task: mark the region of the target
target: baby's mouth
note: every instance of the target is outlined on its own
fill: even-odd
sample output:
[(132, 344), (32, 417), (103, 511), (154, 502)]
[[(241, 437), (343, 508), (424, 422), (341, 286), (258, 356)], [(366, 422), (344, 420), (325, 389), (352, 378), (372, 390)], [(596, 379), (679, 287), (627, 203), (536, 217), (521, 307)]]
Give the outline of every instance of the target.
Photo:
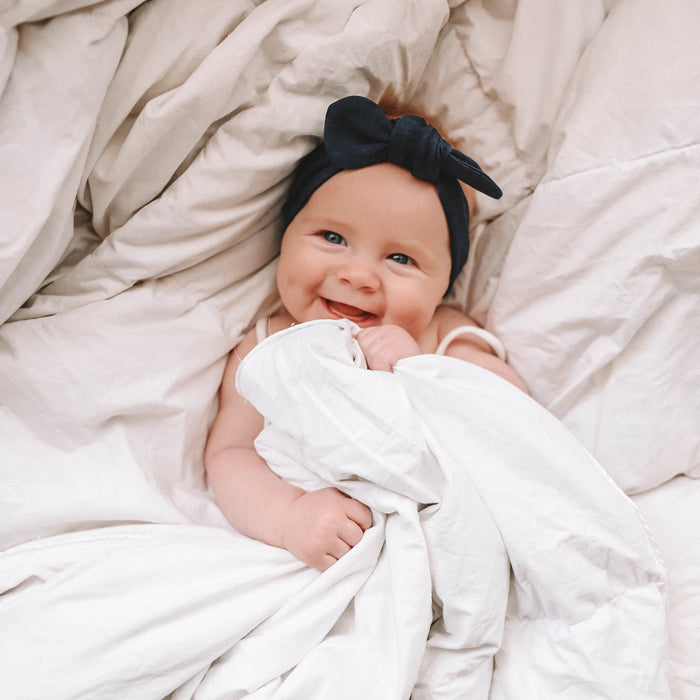
[(376, 314), (364, 310), (357, 307), (328, 299), (323, 298), (322, 302), (327, 311), (332, 318), (345, 318), (359, 325), (369, 325), (377, 318)]

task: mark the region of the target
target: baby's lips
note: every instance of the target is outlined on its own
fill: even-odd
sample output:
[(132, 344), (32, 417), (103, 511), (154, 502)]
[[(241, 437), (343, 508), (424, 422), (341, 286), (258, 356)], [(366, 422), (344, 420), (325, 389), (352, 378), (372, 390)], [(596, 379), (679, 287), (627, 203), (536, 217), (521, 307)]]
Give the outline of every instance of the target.
[(376, 318), (376, 315), (357, 307), (340, 302), (329, 300), (325, 300), (325, 303), (328, 309), (331, 313), (359, 324)]

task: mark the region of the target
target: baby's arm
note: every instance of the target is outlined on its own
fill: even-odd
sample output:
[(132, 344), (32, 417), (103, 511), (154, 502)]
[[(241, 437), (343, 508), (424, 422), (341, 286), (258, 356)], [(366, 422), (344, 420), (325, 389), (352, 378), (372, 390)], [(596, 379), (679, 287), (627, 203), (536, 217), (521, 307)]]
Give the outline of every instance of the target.
[(220, 508), (229, 522), (241, 533), (274, 546), (285, 548), (302, 561), (320, 570), (325, 570), (361, 540), (364, 531), (372, 524), (371, 511), (363, 504), (332, 488), (308, 492), (284, 482), (268, 466), (255, 450), (253, 442), (263, 427), (263, 418), (235, 389), (235, 375), (239, 362), (236, 352), (242, 358), (255, 344), (255, 334), (251, 331), (229, 356), (220, 392), (220, 407), (209, 436), (204, 457), (208, 480)]

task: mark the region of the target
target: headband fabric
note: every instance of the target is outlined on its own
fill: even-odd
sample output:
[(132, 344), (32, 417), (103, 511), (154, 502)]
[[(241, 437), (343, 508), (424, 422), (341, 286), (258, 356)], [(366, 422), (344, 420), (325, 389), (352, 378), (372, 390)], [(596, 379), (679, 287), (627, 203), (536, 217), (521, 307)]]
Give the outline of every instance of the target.
[(502, 196), (502, 191), (474, 160), (452, 147), (439, 133), (422, 118), (414, 115), (406, 115), (396, 119), (389, 119), (378, 105), (369, 99), (361, 96), (349, 96), (332, 103), (327, 110), (324, 131), (324, 141), (299, 162), (282, 211), (284, 230), (309, 200), (315, 190), (334, 175), (344, 170), (354, 170), (385, 162), (393, 163), (410, 171), (413, 177), (435, 184), (448, 225), (452, 263), (448, 291), (466, 263), (469, 249), (469, 207), (459, 180), (496, 200)]

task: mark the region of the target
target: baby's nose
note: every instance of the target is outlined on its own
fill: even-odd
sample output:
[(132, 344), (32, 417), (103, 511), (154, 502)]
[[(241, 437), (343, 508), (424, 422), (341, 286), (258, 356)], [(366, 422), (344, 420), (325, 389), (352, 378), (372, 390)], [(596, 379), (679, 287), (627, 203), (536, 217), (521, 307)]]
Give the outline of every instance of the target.
[(358, 261), (344, 265), (338, 269), (338, 276), (340, 280), (356, 289), (360, 289), (374, 291), (379, 287), (380, 279), (376, 271), (369, 265)]

